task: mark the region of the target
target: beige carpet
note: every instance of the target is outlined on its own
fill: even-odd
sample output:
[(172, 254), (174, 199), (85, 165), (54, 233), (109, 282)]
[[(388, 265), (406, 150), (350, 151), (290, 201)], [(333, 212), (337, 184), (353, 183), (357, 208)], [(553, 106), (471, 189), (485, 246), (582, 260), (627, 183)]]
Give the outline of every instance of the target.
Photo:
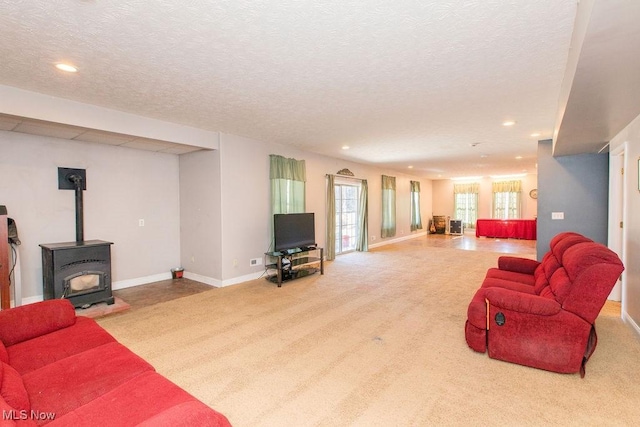
[(348, 254), (326, 264), (324, 277), (318, 274), (285, 284), (281, 288), (261, 279), (99, 319), (100, 324), (153, 365), (157, 370), (214, 408), (227, 415), (234, 426), (326, 426), (541, 425), (568, 426), (638, 425), (640, 421), (640, 340), (618, 317), (602, 316), (597, 321), (599, 344), (587, 367), (586, 377), (558, 374), (493, 360), (468, 348), (463, 335), (467, 306), (488, 268), (495, 265), (499, 254), (422, 246), (419, 238), (399, 244), (386, 246), (367, 253)]

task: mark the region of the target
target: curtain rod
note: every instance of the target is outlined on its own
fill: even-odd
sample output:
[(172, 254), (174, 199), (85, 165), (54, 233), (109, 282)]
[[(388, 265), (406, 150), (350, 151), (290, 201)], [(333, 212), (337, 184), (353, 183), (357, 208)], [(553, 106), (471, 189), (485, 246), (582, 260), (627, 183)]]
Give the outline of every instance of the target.
[(356, 180), (360, 181), (364, 181), (366, 179), (357, 178), (349, 176), (340, 175), (330, 174), (326, 174), (326, 177), (331, 176), (332, 176), (340, 178)]

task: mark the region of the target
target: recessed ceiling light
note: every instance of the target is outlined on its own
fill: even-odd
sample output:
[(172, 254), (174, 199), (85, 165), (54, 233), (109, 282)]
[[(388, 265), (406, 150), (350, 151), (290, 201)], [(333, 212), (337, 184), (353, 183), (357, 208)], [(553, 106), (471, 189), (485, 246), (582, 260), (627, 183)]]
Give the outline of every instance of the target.
[(503, 121), (503, 126), (506, 126), (507, 127), (515, 125), (517, 123), (514, 121), (505, 121), (504, 123)]
[(480, 158), (486, 158), (489, 156), (486, 154), (482, 154), (481, 153)]
[(542, 134), (538, 132), (534, 132), (536, 133), (533, 133), (529, 136), (534, 137), (538, 137)]
[(413, 169), (413, 166), (411, 165), (408, 166), (409, 169)]
[(341, 147), (343, 151), (344, 150), (348, 150), (350, 147), (346, 145), (345, 145)]
[(514, 158), (519, 160), (523, 158), (522, 156), (517, 156)]
[(68, 64), (62, 63), (57, 63), (59, 64), (55, 64), (55, 67), (62, 71), (74, 73), (78, 71), (78, 69), (74, 66)]

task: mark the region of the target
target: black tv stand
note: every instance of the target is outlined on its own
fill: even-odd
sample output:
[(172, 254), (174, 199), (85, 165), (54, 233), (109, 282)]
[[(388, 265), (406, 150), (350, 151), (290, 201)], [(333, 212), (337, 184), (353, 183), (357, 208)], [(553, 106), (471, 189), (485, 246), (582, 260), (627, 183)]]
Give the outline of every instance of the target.
[(324, 275), (323, 248), (313, 247), (303, 247), (279, 251), (265, 253), (265, 267), (267, 271), (271, 270), (275, 272), (265, 278), (281, 287), (283, 282), (293, 280), (319, 272)]

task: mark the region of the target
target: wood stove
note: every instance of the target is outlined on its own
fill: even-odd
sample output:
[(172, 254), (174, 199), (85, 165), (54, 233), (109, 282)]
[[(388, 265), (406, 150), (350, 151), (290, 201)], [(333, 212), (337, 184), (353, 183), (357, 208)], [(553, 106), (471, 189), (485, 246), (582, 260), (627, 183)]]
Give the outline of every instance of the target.
[(86, 307), (94, 303), (105, 302), (110, 305), (114, 303), (111, 285), (111, 273), (110, 242), (98, 240), (89, 240), (89, 241), (46, 244), (41, 244), (42, 252), (44, 299), (66, 298), (70, 300), (75, 307)]
[(111, 284), (111, 262), (110, 247), (113, 243), (100, 240), (84, 241), (83, 214), (83, 190), (86, 190), (86, 169), (58, 168), (58, 180), (59, 190), (75, 190), (76, 224), (76, 241), (72, 242), (45, 244), (41, 244), (42, 252), (43, 278), (43, 293), (44, 299), (66, 298), (70, 300), (75, 307), (85, 308), (95, 303), (105, 302), (110, 305), (114, 303)]

